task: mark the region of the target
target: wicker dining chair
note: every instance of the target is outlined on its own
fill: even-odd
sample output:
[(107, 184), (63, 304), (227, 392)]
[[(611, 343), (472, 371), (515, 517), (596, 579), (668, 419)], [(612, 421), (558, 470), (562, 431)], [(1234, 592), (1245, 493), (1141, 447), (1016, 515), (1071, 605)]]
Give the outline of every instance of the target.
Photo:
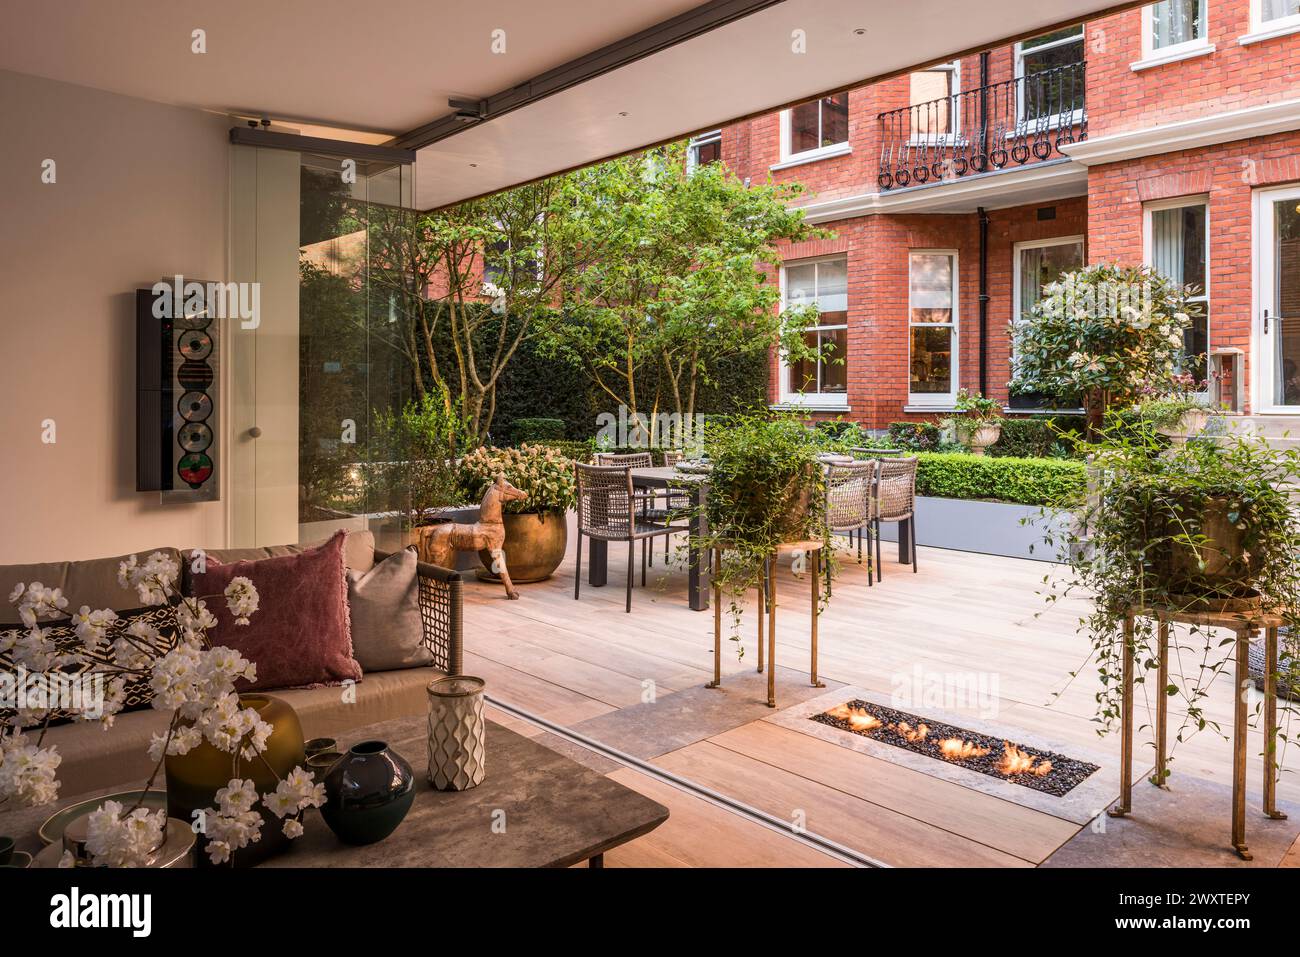
[[(826, 476), (826, 509), (828, 530), (832, 533), (847, 532), (851, 545), (856, 532), (858, 563), (862, 562), (862, 537), (864, 528), (868, 536), (867, 560), (868, 572), (868, 585), (872, 584), (871, 536), (875, 519), (875, 482), (878, 464), (875, 459), (828, 465)], [(830, 562), (825, 562), (828, 591), (830, 587)]]
[(904, 534), (908, 536), (914, 574), (917, 570), (917, 557), (915, 507), (915, 491), (918, 463), (917, 456), (903, 458), (878, 460), (876, 516), (875, 515), (876, 563), (877, 582), (882, 580), (881, 567), (880, 525), (884, 522), (899, 522), (898, 534), (901, 541)]
[(635, 542), (642, 541), (642, 584), (645, 584), (645, 544), (654, 537), (681, 531), (681, 527), (650, 522), (642, 515), (648, 498), (633, 489), (630, 467), (621, 465), (610, 466), (575, 463), (577, 483), (577, 564), (575, 576), (575, 601), (580, 595), (583, 535), (607, 542), (628, 542), (628, 555), (626, 596), (626, 611), (630, 613), (635, 566)]
[[(690, 497), (680, 494), (659, 492), (647, 492), (641, 515), (644, 520), (661, 524), (669, 524), (672, 517), (690, 507)], [(603, 466), (621, 466), (633, 468), (654, 468), (653, 452), (646, 451), (634, 453), (595, 453), (595, 464)], [(665, 466), (671, 467), (685, 455), (680, 452), (666, 451), (664, 455)], [(653, 566), (653, 552), (648, 550), (647, 545), (643, 542), (641, 563)], [(666, 564), (670, 554), (669, 536), (665, 536), (664, 543)]]
[(648, 468), (654, 466), (653, 453), (648, 452), (625, 453), (597, 452), (594, 457), (594, 461), (597, 466), (620, 466), (626, 468)]

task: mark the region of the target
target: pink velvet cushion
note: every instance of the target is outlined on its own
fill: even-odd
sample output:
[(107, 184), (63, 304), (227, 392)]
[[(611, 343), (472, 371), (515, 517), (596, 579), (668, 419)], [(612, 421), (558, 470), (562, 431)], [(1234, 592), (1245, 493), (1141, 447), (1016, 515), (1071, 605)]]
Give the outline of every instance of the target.
[(220, 595), (233, 577), (249, 577), (259, 593), (259, 607), (246, 626), (235, 625), (222, 597), (206, 601), (219, 623), (209, 634), (210, 643), (233, 648), (257, 665), (256, 682), (238, 682), (241, 691), (334, 683), (347, 679), (359, 680), (363, 673), (353, 655), (344, 560), (344, 535), (341, 531), (324, 544), (295, 554), (221, 564), (209, 557), (206, 572), (192, 576), (192, 595), (199, 596)]

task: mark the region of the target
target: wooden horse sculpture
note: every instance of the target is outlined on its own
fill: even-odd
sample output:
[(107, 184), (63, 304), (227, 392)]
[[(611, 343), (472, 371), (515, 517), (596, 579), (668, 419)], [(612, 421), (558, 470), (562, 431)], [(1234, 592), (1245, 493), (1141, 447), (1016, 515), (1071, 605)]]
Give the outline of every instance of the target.
[(476, 551), (487, 550), (493, 558), (492, 571), (503, 581), (508, 599), (514, 600), (520, 597), (509, 576), (504, 553), (505, 529), (503, 521), (503, 502), (526, 499), (527, 494), (510, 484), (503, 475), (498, 475), (494, 483), (490, 485), (481, 502), (479, 521), (473, 524), (457, 523), (446, 523), (420, 529), (418, 548), (420, 560), (444, 567), (453, 567), (456, 551)]

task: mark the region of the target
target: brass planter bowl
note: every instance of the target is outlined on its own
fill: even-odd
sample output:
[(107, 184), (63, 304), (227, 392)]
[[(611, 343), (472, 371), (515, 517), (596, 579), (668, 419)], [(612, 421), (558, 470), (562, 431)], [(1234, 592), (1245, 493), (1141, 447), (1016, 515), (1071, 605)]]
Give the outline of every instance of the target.
[[(506, 532), (504, 547), (507, 568), (512, 581), (516, 584), (542, 581), (550, 577), (563, 561), (567, 546), (567, 517), (563, 512), (544, 513), (506, 513), (503, 517)], [(476, 572), (483, 581), (499, 581), (498, 577), (491, 573), (492, 557), (485, 549), (477, 552), (484, 567)]]

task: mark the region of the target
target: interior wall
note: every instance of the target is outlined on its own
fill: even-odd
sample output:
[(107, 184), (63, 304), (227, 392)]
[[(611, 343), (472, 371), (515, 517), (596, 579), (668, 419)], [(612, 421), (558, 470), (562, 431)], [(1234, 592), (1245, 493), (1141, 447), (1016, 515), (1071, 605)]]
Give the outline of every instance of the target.
[[(135, 373), (134, 290), (176, 273), (214, 281), (227, 275), (229, 154), (227, 118), (0, 70), (0, 184), (0, 323), (4, 346), (0, 376), (0, 564), (97, 557), (160, 546), (218, 546), (225, 542), (225, 502), (161, 506), (157, 493), (135, 492)], [(42, 183), (42, 163), (54, 159), (55, 182)], [(42, 442), (44, 420), (54, 420), (54, 444)]]

